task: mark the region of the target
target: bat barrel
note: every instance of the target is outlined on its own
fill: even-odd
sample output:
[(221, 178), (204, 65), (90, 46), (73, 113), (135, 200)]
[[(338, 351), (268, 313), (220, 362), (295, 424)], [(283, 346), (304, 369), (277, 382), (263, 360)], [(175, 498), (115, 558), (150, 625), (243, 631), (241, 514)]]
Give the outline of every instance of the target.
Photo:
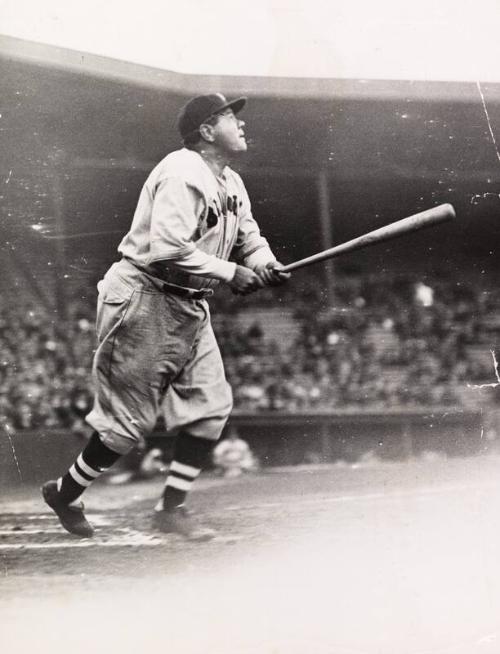
[(356, 250), (409, 233), (450, 220), (455, 217), (455, 210), (451, 204), (446, 203), (413, 215), (390, 224), (314, 255), (290, 264), (284, 267), (284, 272), (288, 272), (328, 259), (336, 257), (348, 252)]

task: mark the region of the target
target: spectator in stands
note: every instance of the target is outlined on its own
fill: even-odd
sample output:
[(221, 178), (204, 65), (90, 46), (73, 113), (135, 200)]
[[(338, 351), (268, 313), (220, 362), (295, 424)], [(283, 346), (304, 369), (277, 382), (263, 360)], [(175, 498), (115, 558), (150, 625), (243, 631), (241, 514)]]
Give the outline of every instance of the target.
[[(465, 400), (455, 389), (466, 388), (466, 383), (495, 382), (493, 362), (489, 351), (495, 344), (496, 332), (486, 331), (485, 320), (500, 310), (499, 292), (479, 293), (471, 286), (425, 278), (415, 287), (414, 280), (383, 280), (358, 277), (339, 281), (338, 291), (339, 305), (333, 309), (324, 306), (317, 283), (308, 278), (303, 287), (278, 291), (289, 307), (294, 307), (303, 330), (296, 342), (276, 344), (260, 323), (250, 323), (250, 333), (237, 328), (231, 314), (223, 316), (227, 307), (232, 311), (233, 299), (228, 296), (214, 302), (213, 312), (220, 320), (214, 320), (226, 366), (226, 373), (234, 389), (235, 408), (250, 411), (282, 411), (325, 410), (343, 407), (395, 406), (399, 404), (454, 404)], [(32, 301), (14, 304), (3, 301), (0, 307), (0, 421), (11, 429), (73, 428), (79, 433), (84, 404), (92, 394), (87, 366), (95, 346), (92, 326), (94, 306), (81, 299), (85, 294), (80, 290), (67, 305), (67, 320), (60, 320), (48, 309)], [(258, 299), (248, 295), (242, 302), (251, 311)], [(469, 348), (484, 345), (482, 358), (475, 357)]]
[(232, 478), (240, 476), (243, 472), (255, 472), (258, 468), (258, 463), (250, 448), (248, 443), (239, 436), (237, 429), (233, 426), (229, 426), (227, 436), (218, 442), (213, 451), (213, 461), (216, 471), (224, 475), (224, 477)]

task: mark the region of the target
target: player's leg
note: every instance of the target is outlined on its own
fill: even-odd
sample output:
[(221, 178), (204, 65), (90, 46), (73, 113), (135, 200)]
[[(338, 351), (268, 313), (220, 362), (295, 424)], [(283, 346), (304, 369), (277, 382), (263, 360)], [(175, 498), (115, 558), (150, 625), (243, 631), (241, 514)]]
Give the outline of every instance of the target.
[(57, 514), (63, 526), (72, 533), (85, 536), (92, 535), (92, 528), (83, 515), (82, 507), (75, 507), (72, 503), (106, 470), (138, 443), (154, 428), (165, 381), (169, 374), (174, 376), (184, 365), (189, 355), (190, 343), (184, 349), (175, 343), (175, 356), (169, 357), (169, 369), (165, 369), (165, 361), (158, 353), (159, 347), (174, 350), (172, 334), (179, 328), (177, 324), (172, 327), (171, 307), (165, 301), (165, 295), (153, 287), (144, 289), (143, 279), (124, 279), (112, 268), (100, 285), (97, 318), (97, 328), (99, 343), (94, 359), (93, 373), (95, 390), (94, 406), (86, 421), (96, 430), (91, 440), (65, 475), (57, 481), (46, 482), (42, 490), (45, 500)]
[(200, 333), (191, 358), (180, 375), (175, 379), (168, 391), (162, 408), (167, 426), (179, 428), (169, 469), (162, 496), (156, 507), (154, 521), (157, 528), (165, 532), (175, 532), (192, 539), (204, 539), (214, 536), (209, 530), (200, 527), (191, 520), (185, 509), (185, 503), (189, 493), (202, 470), (209, 464), (213, 448), (220, 436), (232, 408), (232, 396), (230, 387), (225, 378), (221, 356), (210, 324), (208, 319)]
[(56, 480), (52, 480), (45, 483), (42, 488), (42, 494), (46, 503), (51, 507), (58, 516), (62, 525), (68, 532), (85, 537), (90, 537), (93, 533), (93, 529), (83, 513), (83, 505), (73, 505), (88, 486), (107, 470), (120, 458), (121, 454), (114, 452), (103, 443), (98, 433), (94, 431), (88, 443), (66, 474)]

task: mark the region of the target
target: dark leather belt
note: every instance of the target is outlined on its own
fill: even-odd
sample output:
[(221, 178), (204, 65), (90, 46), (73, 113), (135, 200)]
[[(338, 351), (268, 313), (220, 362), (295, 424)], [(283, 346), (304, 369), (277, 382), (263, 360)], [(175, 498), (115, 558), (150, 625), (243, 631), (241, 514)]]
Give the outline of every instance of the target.
[(213, 294), (213, 290), (209, 288), (196, 289), (192, 289), (175, 285), (164, 281), (163, 285), (163, 289), (167, 292), (186, 299), (203, 299), (212, 295)]
[(156, 275), (152, 275), (150, 271), (139, 265), (127, 257), (124, 257), (123, 259), (149, 277), (154, 277), (157, 283), (161, 283), (164, 291), (185, 299), (203, 299), (212, 295), (214, 291), (210, 288), (195, 289), (168, 282), (165, 281)]

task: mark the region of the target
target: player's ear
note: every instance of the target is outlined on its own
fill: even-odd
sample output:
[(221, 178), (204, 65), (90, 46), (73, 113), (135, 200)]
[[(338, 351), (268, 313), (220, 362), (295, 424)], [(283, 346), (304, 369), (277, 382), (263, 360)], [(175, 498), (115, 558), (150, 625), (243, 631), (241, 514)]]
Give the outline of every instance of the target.
[(199, 128), (200, 135), (201, 135), (203, 139), (209, 142), (213, 142), (215, 138), (214, 131), (214, 126), (210, 124), (206, 123), (203, 123)]

